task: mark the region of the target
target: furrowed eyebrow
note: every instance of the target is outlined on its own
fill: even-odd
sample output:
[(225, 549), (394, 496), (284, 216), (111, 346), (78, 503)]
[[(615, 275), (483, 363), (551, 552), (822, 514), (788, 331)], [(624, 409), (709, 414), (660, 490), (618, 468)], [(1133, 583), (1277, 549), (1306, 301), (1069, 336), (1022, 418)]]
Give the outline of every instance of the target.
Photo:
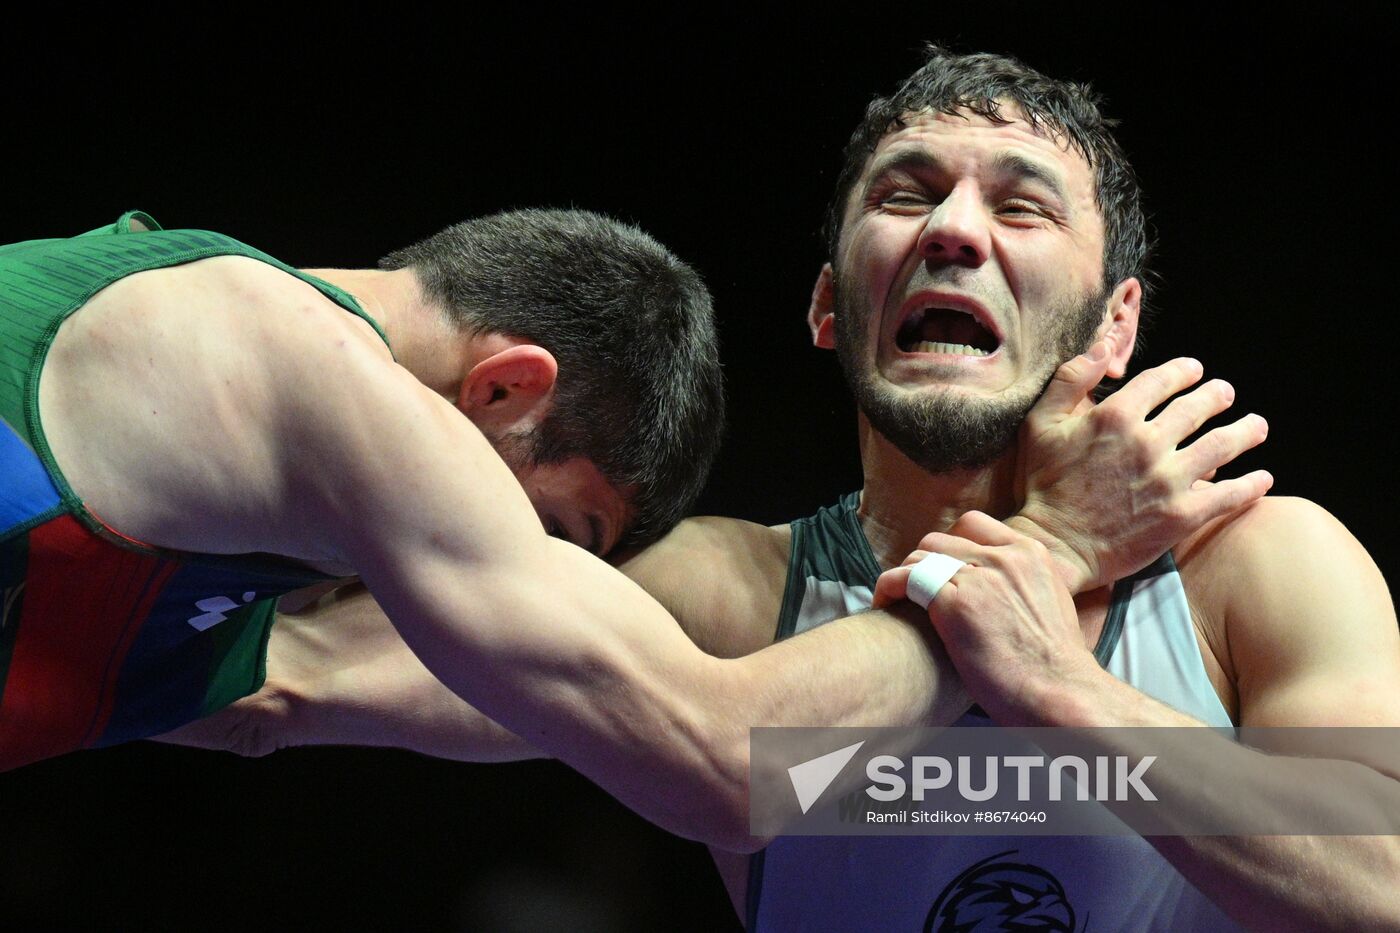
[(870, 179), (866, 187), (888, 174), (899, 171), (910, 171), (914, 172), (927, 171), (939, 172), (945, 169), (944, 163), (935, 155), (923, 149), (904, 149), (881, 157), (871, 168), (869, 174)]
[(993, 167), (998, 173), (1036, 182), (1046, 187), (1062, 202), (1067, 202), (1068, 198), (1061, 179), (1053, 170), (1034, 160), (1013, 152), (1003, 151), (994, 156)]
[[(994, 156), (991, 165), (992, 170), (998, 174), (1031, 181), (1041, 184), (1063, 203), (1069, 201), (1063, 181), (1057, 172), (1040, 162), (1013, 151), (1001, 151)], [(946, 173), (946, 164), (937, 154), (924, 149), (911, 148), (886, 154), (871, 166), (866, 189), (888, 174), (899, 171)]]

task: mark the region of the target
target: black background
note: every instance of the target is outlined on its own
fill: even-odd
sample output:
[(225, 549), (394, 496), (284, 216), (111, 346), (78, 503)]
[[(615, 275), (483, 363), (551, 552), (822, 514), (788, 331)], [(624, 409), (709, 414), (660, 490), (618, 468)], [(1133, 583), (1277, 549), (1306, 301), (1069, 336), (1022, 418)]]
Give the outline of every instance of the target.
[[(810, 348), (802, 317), (822, 255), (817, 229), (842, 145), (866, 101), (916, 66), (921, 39), (1016, 54), (1051, 75), (1091, 81), (1105, 96), (1141, 178), (1160, 243), (1158, 317), (1139, 365), (1189, 353), (1238, 388), (1237, 412), (1258, 411), (1271, 421), (1270, 441), (1237, 468), (1273, 470), (1277, 493), (1313, 497), (1348, 524), (1393, 579), (1392, 491), (1395, 182), (1388, 18), (1353, 10), (1241, 20), (1223, 10), (1146, 17), (1101, 9), (1003, 5), (963, 15), (925, 7), (859, 7), (780, 25), (755, 5), (721, 19), (674, 14), (668, 23), (595, 13), (558, 20), (528, 9), (508, 28), (465, 11), (407, 22), (382, 9), (378, 25), (291, 22), (227, 10), (181, 21), (92, 25), (73, 15), (13, 35), (5, 76), (0, 220), (5, 241), (80, 233), (137, 206), (167, 225), (224, 231), (295, 265), (372, 266), (380, 254), (470, 215), (528, 205), (584, 206), (636, 221), (701, 270), (716, 297), (729, 384), (731, 429), (702, 510), (774, 523), (807, 512), (860, 483), (851, 405), (829, 356)], [(207, 930), (341, 923), (352, 929), (722, 929), (735, 921), (702, 850), (649, 827), (559, 764), (465, 766), (383, 751), (306, 749), (257, 761), (139, 744), (40, 764), (0, 777), (0, 927)]]

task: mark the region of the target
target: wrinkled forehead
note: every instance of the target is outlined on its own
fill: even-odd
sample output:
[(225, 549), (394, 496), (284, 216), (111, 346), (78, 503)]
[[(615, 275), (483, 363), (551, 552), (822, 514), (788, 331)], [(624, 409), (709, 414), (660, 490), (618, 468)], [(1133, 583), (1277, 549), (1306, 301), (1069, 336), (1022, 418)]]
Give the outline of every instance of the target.
[(926, 165), (952, 174), (967, 172), (989, 173), (997, 171), (1027, 173), (1055, 183), (1074, 204), (1086, 207), (1098, 215), (1096, 175), (1087, 158), (1063, 135), (1047, 125), (1030, 121), (1016, 103), (1003, 102), (999, 108), (1003, 123), (964, 109), (951, 113), (925, 111), (904, 114), (902, 122), (881, 137), (866, 161), (852, 194), (857, 195), (870, 180), (888, 170), (891, 165)]

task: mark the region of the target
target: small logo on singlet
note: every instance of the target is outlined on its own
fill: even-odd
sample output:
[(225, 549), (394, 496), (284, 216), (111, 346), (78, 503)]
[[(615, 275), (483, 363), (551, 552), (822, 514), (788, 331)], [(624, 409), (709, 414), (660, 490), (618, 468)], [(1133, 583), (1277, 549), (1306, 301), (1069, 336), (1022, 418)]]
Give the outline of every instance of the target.
[(924, 933), (1004, 933), (1034, 930), (1040, 933), (1073, 933), (1077, 928), (1075, 914), (1062, 884), (1049, 872), (1039, 866), (1003, 861), (1017, 852), (1013, 850), (995, 855), (974, 864), (949, 883), (934, 903), (924, 925)]
[[(227, 619), (227, 612), (239, 608), (239, 604), (225, 596), (219, 595), (196, 601), (195, 607), (203, 611), (203, 614), (189, 618), (187, 623), (197, 630), (202, 632)], [(252, 602), (256, 595), (255, 591), (249, 591), (242, 594), (242, 600), (244, 604)]]

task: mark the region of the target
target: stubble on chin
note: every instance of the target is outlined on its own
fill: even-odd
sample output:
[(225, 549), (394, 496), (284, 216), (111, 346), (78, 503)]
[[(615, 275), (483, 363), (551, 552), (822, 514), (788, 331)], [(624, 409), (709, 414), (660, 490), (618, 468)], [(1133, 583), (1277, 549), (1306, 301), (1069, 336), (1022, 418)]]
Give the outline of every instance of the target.
[(1010, 449), (1026, 416), (1043, 393), (1059, 365), (1086, 350), (1098, 331), (1107, 295), (1098, 295), (1055, 313), (1062, 325), (1046, 337), (1033, 356), (1046, 362), (1030, 379), (992, 398), (973, 398), (950, 387), (919, 391), (902, 390), (881, 380), (870, 347), (869, 311), (862, 312), (838, 281), (835, 288), (836, 348), (842, 371), (860, 410), (874, 428), (919, 467), (934, 474), (984, 467)]

